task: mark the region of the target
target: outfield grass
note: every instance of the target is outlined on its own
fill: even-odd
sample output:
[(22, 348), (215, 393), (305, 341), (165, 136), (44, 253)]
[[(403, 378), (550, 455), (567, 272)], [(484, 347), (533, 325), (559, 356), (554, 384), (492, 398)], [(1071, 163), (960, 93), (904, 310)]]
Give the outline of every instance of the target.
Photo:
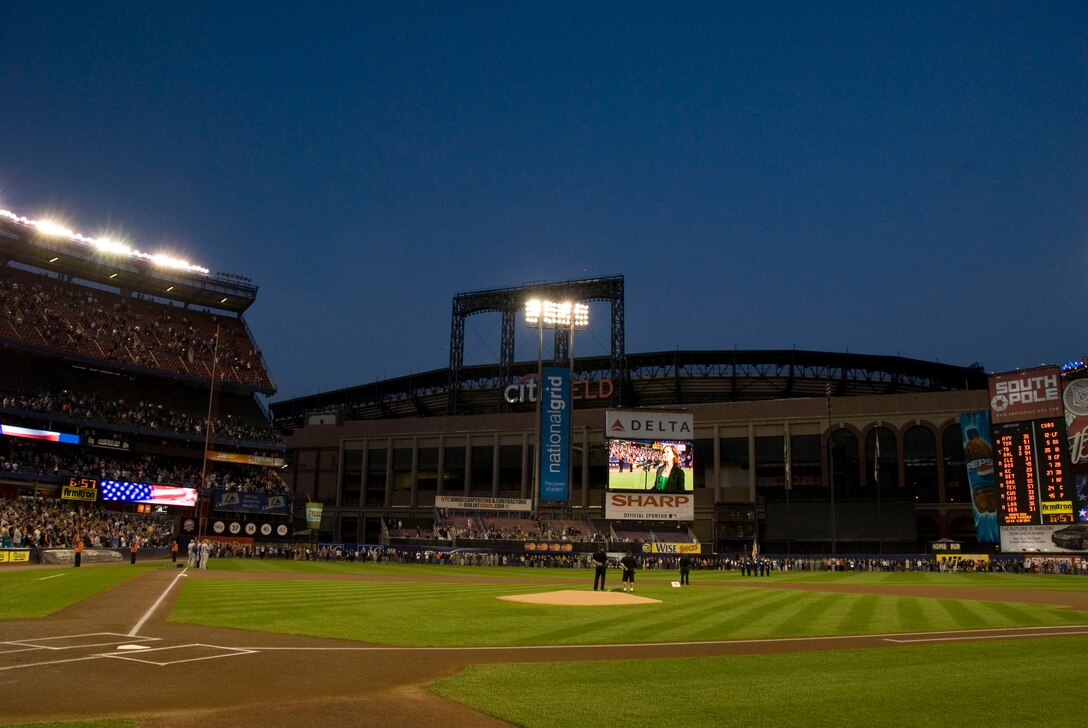
[[(1058, 607), (1010, 602), (769, 589), (736, 584), (675, 589), (668, 585), (671, 575), (662, 571), (659, 578), (639, 578), (638, 595), (661, 600), (660, 604), (597, 607), (540, 605), (502, 601), (496, 597), (572, 588), (575, 577), (583, 590), (588, 569), (571, 575), (565, 570), (406, 566), (391, 568), (380, 565), (367, 568), (370, 573), (460, 576), (454, 583), (369, 580), (253, 580), (217, 579), (214, 571), (186, 581), (170, 615), (173, 621), (211, 626), (296, 634), (402, 646), (518, 646), (548, 644), (599, 644), (776, 638), (1082, 624), (1088, 623), (1088, 614)], [(877, 583), (873, 575), (828, 574), (826, 579), (840, 584)], [(520, 577), (526, 575), (529, 584), (498, 583), (485, 577)], [(329, 574), (351, 565), (319, 565)], [(978, 575), (978, 583), (996, 584), (988, 575)], [(907, 575), (896, 575), (895, 583), (911, 583)], [(273, 564), (274, 571), (300, 568)], [(924, 584), (937, 575), (918, 574)]]
[[(1088, 592), (1088, 579), (1065, 575), (994, 573), (779, 571), (767, 577), (743, 576), (739, 571), (693, 570), (690, 574), (694, 584), (750, 582), (759, 584), (792, 583), (899, 584), (913, 586), (965, 587), (1073, 591)], [(256, 573), (397, 575), (418, 576), (422, 574), (460, 578), (523, 579), (562, 582), (575, 582), (589, 587), (593, 581), (593, 571), (585, 568), (545, 568), (469, 566), (447, 566), (364, 562), (302, 561), (275, 559), (220, 559), (211, 561), (211, 570)], [(668, 583), (678, 579), (678, 571), (643, 569), (637, 572), (638, 583)], [(619, 586), (620, 571), (612, 568), (609, 572), (609, 586)]]
[(1088, 637), (1020, 641), (935, 645), (811, 653), (657, 660), (471, 666), (462, 674), (431, 685), (430, 690), (515, 725), (542, 728), (582, 725), (632, 725), (776, 728), (783, 726), (864, 726), (874, 728), (913, 726), (1020, 728), (1024, 726), (1083, 726), (1083, 697), (1074, 680), (1083, 672)]

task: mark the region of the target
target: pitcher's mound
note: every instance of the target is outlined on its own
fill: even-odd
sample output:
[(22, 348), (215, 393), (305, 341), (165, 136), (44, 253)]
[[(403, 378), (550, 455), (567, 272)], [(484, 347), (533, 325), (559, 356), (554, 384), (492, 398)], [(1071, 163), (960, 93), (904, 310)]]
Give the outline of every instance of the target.
[(525, 595), (501, 596), (497, 599), (510, 601), (540, 604), (572, 606), (604, 606), (661, 603), (660, 600), (637, 596), (632, 593), (601, 591), (584, 591), (565, 590), (559, 591)]

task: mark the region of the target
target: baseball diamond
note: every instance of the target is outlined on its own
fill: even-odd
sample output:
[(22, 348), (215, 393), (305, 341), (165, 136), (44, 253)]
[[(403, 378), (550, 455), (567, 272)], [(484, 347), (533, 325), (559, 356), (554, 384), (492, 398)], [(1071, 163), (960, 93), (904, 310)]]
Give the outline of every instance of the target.
[[(780, 638), (643, 640), (639, 642), (473, 646), (469, 644), (406, 646), (189, 624), (170, 616), (195, 586), (241, 587), (334, 584), (389, 591), (399, 586), (419, 589), (457, 587), (536, 594), (563, 592), (588, 597), (579, 609), (636, 609), (640, 606), (593, 606), (584, 570), (499, 568), (476, 570), (455, 567), (347, 568), (339, 573), (312, 571), (235, 571), (229, 560), (216, 560), (209, 571), (148, 567), (137, 576), (41, 619), (0, 622), (0, 672), (4, 680), (3, 715), (8, 722), (60, 721), (115, 716), (132, 718), (141, 726), (235, 725), (240, 727), (358, 725), (487, 726), (507, 723), (431, 693), (426, 686), (476, 665), (780, 654), (863, 649), (908, 650), (934, 642), (1030, 640), (1047, 637), (1075, 638), (1088, 635), (1088, 593), (1078, 577), (1022, 577), (1047, 580), (1035, 588), (1022, 582), (1015, 588), (967, 586), (953, 574), (937, 574), (958, 586), (941, 586), (939, 581), (913, 584), (855, 583), (841, 577), (831, 583), (745, 579), (729, 573), (698, 572), (697, 596), (725, 603), (735, 593), (811, 594), (919, 599), (976, 606), (991, 602), (1068, 611), (1069, 620), (1044, 625), (874, 634), (842, 634)], [(0, 594), (18, 593), (12, 576), (32, 572), (46, 578), (58, 573), (49, 567), (26, 566), (0, 571)], [(677, 609), (677, 598), (695, 594), (669, 587), (668, 576), (652, 578), (654, 596), (665, 596), (665, 609)], [(364, 619), (367, 607), (361, 602), (356, 611)], [(472, 614), (457, 617), (471, 623)]]

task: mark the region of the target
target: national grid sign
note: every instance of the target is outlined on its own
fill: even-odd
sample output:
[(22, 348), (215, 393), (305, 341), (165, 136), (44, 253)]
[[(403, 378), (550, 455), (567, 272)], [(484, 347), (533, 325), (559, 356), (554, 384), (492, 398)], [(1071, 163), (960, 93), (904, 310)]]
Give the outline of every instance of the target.
[(540, 434), (540, 500), (545, 501), (566, 501), (569, 497), (570, 425), (570, 383), (569, 370), (562, 368), (543, 368)]

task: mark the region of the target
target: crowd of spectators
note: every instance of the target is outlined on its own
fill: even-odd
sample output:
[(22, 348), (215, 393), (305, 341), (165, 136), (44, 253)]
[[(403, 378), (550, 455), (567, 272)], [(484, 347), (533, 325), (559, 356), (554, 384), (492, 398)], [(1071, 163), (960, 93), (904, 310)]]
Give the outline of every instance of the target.
[(553, 520), (543, 517), (527, 517), (487, 515), (451, 515), (447, 513), (440, 513), (433, 526), (405, 530), (400, 522), (388, 524), (389, 534), (394, 537), (413, 537), (415, 531), (430, 534), (433, 530), (442, 540), (465, 539), (576, 542), (591, 542), (600, 538), (599, 532), (589, 521)]
[(90, 504), (71, 504), (65, 501), (51, 499), (24, 498), (0, 501), (0, 541), (6, 547), (71, 547), (79, 534), (88, 548), (124, 548), (138, 538), (141, 546), (168, 546), (174, 538), (172, 518), (156, 515), (115, 512)]
[[(610, 439), (609, 444), (609, 466), (614, 468), (621, 472), (628, 471), (633, 472), (636, 467), (646, 470), (658, 467), (662, 462), (661, 447), (655, 448), (652, 443), (647, 443), (617, 439)], [(686, 447), (678, 448), (680, 458), (679, 465), (688, 470), (692, 464), (692, 454)]]
[[(70, 476), (119, 481), (153, 483), (201, 489), (202, 462), (149, 454), (113, 455), (107, 456), (100, 450), (3, 437), (0, 441), (0, 471), (54, 480)], [(211, 463), (202, 488), (252, 493), (287, 494), (289, 488), (274, 468), (239, 464)]]
[(8, 267), (0, 280), (0, 313), (4, 320), (0, 335), (14, 338), (27, 343), (120, 363), (205, 378), (211, 378), (218, 330), (218, 359), (214, 365), (217, 380), (269, 389), (271, 382), (262, 360), (241, 320), (178, 307), (66, 282)]
[[(140, 430), (204, 437), (208, 420), (207, 416), (196, 411), (187, 411), (159, 402), (141, 399), (134, 401), (66, 389), (58, 391), (43, 391), (39, 388), (34, 394), (21, 394), (4, 389), (0, 407), (6, 410), (18, 410), (68, 418), (74, 420), (113, 425)], [(282, 445), (282, 439), (268, 421), (262, 422), (255, 417), (245, 418), (230, 414), (212, 416), (212, 436), (218, 440), (232, 440), (276, 446)]]

